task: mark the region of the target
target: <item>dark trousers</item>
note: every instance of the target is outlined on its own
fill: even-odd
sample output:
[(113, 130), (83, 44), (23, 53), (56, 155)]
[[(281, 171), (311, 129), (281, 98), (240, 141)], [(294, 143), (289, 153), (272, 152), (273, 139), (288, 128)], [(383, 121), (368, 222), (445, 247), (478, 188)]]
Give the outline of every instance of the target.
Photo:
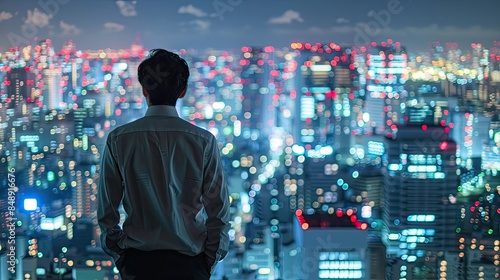
[(189, 256), (176, 251), (168, 250), (144, 251), (133, 249), (126, 249), (116, 264), (121, 276), (122, 280), (201, 280), (209, 280), (210, 276), (210, 269), (203, 252), (195, 256)]

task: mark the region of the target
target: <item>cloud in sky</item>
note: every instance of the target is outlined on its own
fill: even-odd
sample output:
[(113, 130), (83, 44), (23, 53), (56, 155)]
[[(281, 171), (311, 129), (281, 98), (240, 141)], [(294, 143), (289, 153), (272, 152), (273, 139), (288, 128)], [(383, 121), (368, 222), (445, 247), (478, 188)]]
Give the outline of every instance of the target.
[(117, 23), (110, 22), (106, 22), (105, 24), (104, 22), (104, 30), (107, 32), (119, 32), (124, 30), (125, 28), (125, 26)]
[(60, 21), (60, 27), (63, 31), (62, 35), (77, 35), (81, 33), (81, 29), (78, 28), (74, 25), (69, 24), (64, 22), (65, 21)]
[(176, 11), (180, 14), (189, 14), (198, 17), (203, 17), (207, 16), (207, 13), (200, 9), (193, 6), (194, 5), (188, 4), (190, 5), (179, 7), (178, 11)]
[(0, 22), (6, 20), (7, 20), (13, 17), (13, 15), (12, 14), (8, 12), (3, 11), (1, 12), (0, 13)]
[(278, 17), (276, 17), (270, 18), (268, 22), (271, 24), (289, 24), (293, 22), (294, 20), (298, 22), (302, 22), (304, 21), (301, 17), (299, 12), (292, 10), (287, 10), (284, 14)]
[(202, 30), (207, 30), (210, 26), (210, 21), (202, 20), (193, 20), (188, 23), (195, 26), (199, 29)]
[(341, 18), (337, 18), (336, 21), (337, 23), (341, 24), (345, 23), (349, 23), (349, 19), (348, 21), (346, 18), (340, 17)]
[(119, 9), (121, 14), (124, 16), (136, 16), (137, 14), (136, 7), (135, 9), (136, 3), (136, 1), (129, 1), (117, 0), (116, 3)]
[(52, 17), (52, 15), (47, 14), (35, 8), (33, 11), (29, 10), (27, 12), (27, 17), (25, 21), (25, 24), (31, 24), (41, 28), (46, 26), (49, 25), (50, 20)]

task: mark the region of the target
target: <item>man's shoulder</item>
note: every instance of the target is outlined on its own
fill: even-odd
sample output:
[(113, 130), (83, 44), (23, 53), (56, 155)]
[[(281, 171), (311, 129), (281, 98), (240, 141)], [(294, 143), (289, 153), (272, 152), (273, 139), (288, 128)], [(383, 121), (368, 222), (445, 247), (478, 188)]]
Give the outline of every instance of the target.
[[(109, 138), (115, 138), (126, 134), (135, 132), (156, 131), (172, 131), (183, 132), (187, 134), (197, 136), (208, 140), (212, 140), (215, 136), (211, 132), (204, 128), (198, 126), (181, 118), (156, 119), (153, 123), (147, 117), (143, 117), (129, 123), (121, 125), (113, 129), (109, 134)], [(162, 126), (158, 124), (162, 121), (169, 125)]]
[(192, 123), (182, 119), (179, 119), (183, 122), (187, 132), (191, 133), (196, 135), (208, 139), (206, 140), (210, 140), (215, 137), (214, 136), (211, 132), (206, 129), (196, 125)]
[(140, 118), (138, 119), (125, 124), (120, 125), (111, 130), (109, 134), (109, 137), (116, 137), (120, 135), (135, 131), (139, 126), (139, 128), (141, 127), (141, 123), (143, 118)]

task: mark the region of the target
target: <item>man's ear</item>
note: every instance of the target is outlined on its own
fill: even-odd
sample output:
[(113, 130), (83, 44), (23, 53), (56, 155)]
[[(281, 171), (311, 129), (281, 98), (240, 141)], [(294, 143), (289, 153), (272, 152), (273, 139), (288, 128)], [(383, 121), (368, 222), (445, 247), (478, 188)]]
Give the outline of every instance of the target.
[(180, 94), (178, 98), (183, 98), (185, 95), (187, 91), (187, 85), (181, 94)]

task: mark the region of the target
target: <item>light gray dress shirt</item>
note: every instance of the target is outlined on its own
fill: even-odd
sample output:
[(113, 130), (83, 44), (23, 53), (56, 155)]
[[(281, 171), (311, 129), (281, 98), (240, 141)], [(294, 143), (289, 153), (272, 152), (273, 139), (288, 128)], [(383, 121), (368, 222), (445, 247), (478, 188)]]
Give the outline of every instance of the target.
[[(226, 256), (229, 244), (228, 234), (229, 226), (229, 196), (216, 139), (211, 133), (180, 118), (174, 106), (156, 105), (149, 107), (144, 117), (115, 129), (109, 133), (102, 157), (98, 189), (98, 221), (102, 232), (101, 241), (103, 249), (117, 261), (125, 248), (133, 248), (147, 251), (164, 249), (175, 250), (181, 253), (192, 256), (204, 252), (213, 273), (216, 264)], [(122, 229), (119, 225), (120, 216), (118, 209), (121, 202), (127, 215)]]

